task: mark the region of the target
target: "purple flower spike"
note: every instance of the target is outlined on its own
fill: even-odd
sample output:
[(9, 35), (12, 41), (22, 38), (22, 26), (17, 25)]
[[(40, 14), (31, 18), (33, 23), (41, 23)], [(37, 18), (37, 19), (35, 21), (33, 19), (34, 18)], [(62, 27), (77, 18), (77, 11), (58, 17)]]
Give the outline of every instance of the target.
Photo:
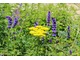
[(10, 16), (6, 16), (7, 19), (11, 21), (12, 21), (12, 18)]
[(56, 33), (56, 29), (54, 28), (52, 28), (52, 30), (55, 34)]
[(55, 37), (56, 35), (56, 19), (54, 18), (52, 18), (52, 32), (54, 33), (51, 35)]
[(6, 16), (6, 17), (8, 20), (8, 28), (11, 28), (12, 22), (12, 18), (10, 16)]
[(17, 24), (18, 23), (18, 19), (17, 16), (14, 20), (14, 23), (12, 27), (14, 28)]
[(70, 37), (70, 26), (68, 26), (67, 35), (68, 40)]
[(56, 35), (56, 33), (54, 33), (51, 35), (55, 37)]
[(38, 22), (35, 22), (34, 24), (35, 28), (38, 24)]
[(49, 27), (50, 23), (50, 16), (51, 14), (49, 10), (47, 18), (47, 24)]
[(72, 50), (69, 51), (70, 55), (72, 54)]

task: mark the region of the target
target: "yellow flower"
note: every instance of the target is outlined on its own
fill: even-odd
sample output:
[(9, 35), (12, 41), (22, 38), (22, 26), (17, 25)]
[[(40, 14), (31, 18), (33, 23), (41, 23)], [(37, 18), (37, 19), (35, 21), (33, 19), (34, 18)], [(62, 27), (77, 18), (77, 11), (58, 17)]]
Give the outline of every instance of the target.
[(36, 28), (42, 28), (42, 26), (36, 26)]
[(30, 32), (30, 34), (34, 35), (35, 36), (40, 36), (41, 37), (46, 36), (45, 33), (47, 33), (48, 29), (49, 31), (49, 28), (41, 26), (37, 26), (35, 27), (31, 27), (29, 28)]
[(30, 27), (29, 30), (31, 30), (35, 29), (35, 27)]
[(36, 32), (34, 31), (30, 31), (30, 34), (34, 34)]
[(28, 29), (30, 30), (35, 30), (39, 29), (35, 27), (31, 27), (31, 28)]
[(49, 30), (49, 28), (45, 27), (40, 28), (43, 30)]
[(46, 35), (41, 33), (40, 34), (36, 33), (32, 35), (37, 36), (38, 36), (42, 37)]

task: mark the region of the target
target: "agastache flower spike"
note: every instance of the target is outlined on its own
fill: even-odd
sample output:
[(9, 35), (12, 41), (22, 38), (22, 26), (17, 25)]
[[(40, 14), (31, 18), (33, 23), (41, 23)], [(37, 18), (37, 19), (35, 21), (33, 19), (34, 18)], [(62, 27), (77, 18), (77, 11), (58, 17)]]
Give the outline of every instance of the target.
[(14, 28), (16, 26), (18, 22), (18, 18), (16, 17), (15, 17), (13, 26), (12, 27)]
[(8, 28), (11, 28), (12, 22), (12, 18), (10, 16), (6, 16), (6, 17), (8, 20)]
[(50, 23), (50, 14), (51, 14), (49, 10), (47, 18), (47, 24), (49, 27)]
[(69, 40), (70, 36), (70, 26), (68, 26), (67, 31), (67, 37)]
[(54, 18), (52, 18), (52, 32), (53, 32), (52, 36), (56, 36), (56, 19)]
[(70, 55), (72, 54), (72, 50), (69, 51)]

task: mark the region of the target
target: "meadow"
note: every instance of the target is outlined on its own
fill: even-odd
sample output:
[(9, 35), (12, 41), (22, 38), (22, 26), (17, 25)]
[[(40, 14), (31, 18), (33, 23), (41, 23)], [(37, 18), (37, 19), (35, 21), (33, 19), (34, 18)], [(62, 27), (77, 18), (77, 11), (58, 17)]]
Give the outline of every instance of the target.
[(44, 3), (46, 4), (40, 3), (18, 3), (14, 4), (8, 3), (0, 3), (0, 55), (3, 56), (80, 56), (80, 15), (77, 15), (76, 10), (77, 9), (71, 6), (67, 6), (69, 5), (61, 3), (55, 4), (50, 4)]

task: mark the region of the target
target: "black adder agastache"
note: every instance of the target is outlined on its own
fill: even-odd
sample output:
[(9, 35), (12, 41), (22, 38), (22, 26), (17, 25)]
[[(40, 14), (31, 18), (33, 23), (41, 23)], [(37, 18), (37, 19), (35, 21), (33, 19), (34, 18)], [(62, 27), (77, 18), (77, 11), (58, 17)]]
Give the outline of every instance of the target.
[(54, 18), (52, 18), (52, 32), (54, 33), (51, 35), (55, 37), (56, 35), (56, 19)]

